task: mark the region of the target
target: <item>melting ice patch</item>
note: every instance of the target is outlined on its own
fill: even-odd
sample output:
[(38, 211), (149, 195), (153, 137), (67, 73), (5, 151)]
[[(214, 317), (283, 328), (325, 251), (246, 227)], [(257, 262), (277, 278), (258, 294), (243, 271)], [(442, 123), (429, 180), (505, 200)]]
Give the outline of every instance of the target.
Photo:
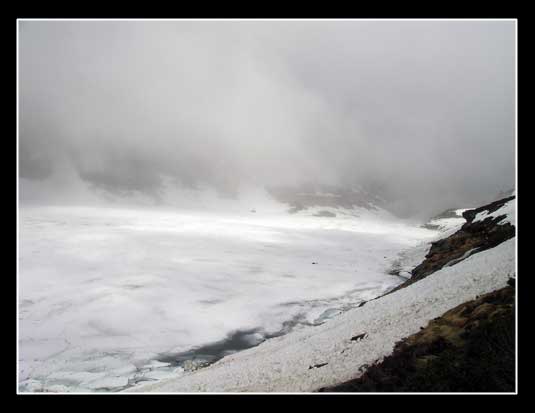
[(284, 331), (291, 320), (304, 324), (321, 323), (360, 302), (378, 295), (399, 283), (401, 279), (386, 274), (398, 252), (435, 235), (432, 231), (409, 226), (386, 216), (340, 216), (330, 218), (257, 211), (254, 215), (248, 210), (226, 214), (118, 208), (58, 207), (25, 207), (20, 209), (19, 230), (18, 316), (19, 320), (19, 382), (21, 391), (115, 391), (145, 380), (156, 380), (181, 372), (183, 367), (161, 361), (163, 356), (181, 354), (223, 340), (238, 331), (259, 330), (258, 339)]

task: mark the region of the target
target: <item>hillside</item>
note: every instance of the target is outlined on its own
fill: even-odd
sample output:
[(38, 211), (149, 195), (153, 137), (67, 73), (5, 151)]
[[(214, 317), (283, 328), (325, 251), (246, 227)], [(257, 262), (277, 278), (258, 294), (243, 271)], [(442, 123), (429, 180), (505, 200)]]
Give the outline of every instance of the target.
[(333, 387), (320, 389), (323, 392), (513, 392), (515, 388), (515, 293), (514, 282), (511, 278), (510, 285), (462, 304), (450, 310), (433, 320), (419, 332), (397, 343), (393, 352), (382, 361), (369, 367), (363, 375), (357, 378)]

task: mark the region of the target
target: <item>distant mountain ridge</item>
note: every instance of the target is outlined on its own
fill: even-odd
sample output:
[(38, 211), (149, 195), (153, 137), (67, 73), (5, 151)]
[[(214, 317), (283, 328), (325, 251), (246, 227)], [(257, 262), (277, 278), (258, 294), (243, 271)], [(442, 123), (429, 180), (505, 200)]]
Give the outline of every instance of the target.
[(343, 208), (351, 209), (356, 207), (371, 210), (376, 210), (386, 204), (385, 200), (378, 196), (358, 187), (348, 188), (332, 185), (318, 184), (304, 184), (299, 186), (276, 186), (266, 187), (267, 192), (278, 201), (288, 205), (290, 208), (288, 212), (293, 213), (313, 207), (320, 207)]

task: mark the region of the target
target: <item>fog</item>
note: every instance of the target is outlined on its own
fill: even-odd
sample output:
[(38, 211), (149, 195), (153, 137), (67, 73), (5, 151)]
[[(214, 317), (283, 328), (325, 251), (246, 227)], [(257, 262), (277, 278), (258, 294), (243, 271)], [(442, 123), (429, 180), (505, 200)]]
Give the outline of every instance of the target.
[(387, 199), (392, 209), (403, 216), (429, 214), (451, 207), (475, 206), (494, 197), (498, 192), (515, 186), (515, 22), (505, 21), (19, 21), (19, 170), (21, 199), (44, 203), (116, 196), (135, 193), (160, 201), (165, 183), (190, 188), (210, 186), (225, 196), (238, 196), (242, 188), (317, 182), (345, 186), (360, 185)]

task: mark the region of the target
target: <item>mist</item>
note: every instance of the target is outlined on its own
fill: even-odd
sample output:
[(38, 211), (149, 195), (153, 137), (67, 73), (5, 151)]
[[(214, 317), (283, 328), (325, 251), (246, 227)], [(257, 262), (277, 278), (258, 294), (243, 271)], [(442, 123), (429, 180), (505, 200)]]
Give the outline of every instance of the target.
[(403, 216), (421, 216), (452, 207), (476, 206), (515, 184), (515, 21), (225, 21), (19, 21), (19, 171), (21, 200), (41, 203), (97, 200), (108, 196), (143, 195), (158, 202), (169, 185), (186, 188), (208, 186), (224, 196), (239, 196), (241, 188), (314, 182), (345, 186), (359, 185), (387, 199), (392, 210)]

